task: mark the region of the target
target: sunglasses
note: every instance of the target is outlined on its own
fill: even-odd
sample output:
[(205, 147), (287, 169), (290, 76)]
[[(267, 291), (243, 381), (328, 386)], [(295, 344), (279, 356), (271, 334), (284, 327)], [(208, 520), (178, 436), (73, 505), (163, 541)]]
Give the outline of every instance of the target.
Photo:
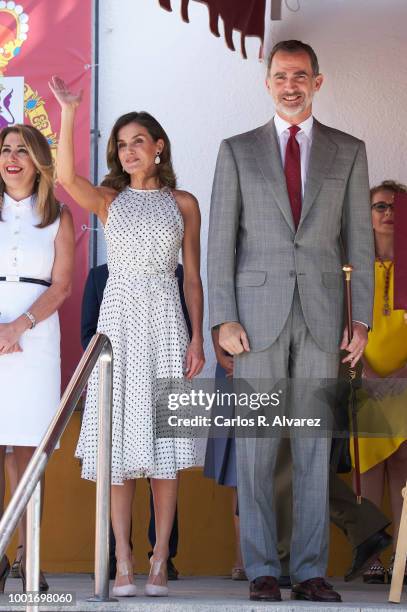
[(383, 213), (389, 209), (394, 212), (394, 203), (378, 202), (371, 205), (371, 208), (380, 213)]

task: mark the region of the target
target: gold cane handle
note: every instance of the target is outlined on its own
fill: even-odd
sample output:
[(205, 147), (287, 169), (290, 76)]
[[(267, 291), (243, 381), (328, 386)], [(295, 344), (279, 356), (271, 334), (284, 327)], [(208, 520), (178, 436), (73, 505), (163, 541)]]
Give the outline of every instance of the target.
[(346, 293), (347, 315), (348, 339), (350, 343), (354, 335), (353, 334), (352, 304), (351, 281), (351, 277), (353, 270), (353, 265), (347, 264), (342, 267), (343, 272), (345, 273)]
[(349, 264), (347, 264), (343, 266), (342, 269), (345, 273), (345, 281), (350, 282), (351, 280), (351, 275), (353, 271), (353, 266)]

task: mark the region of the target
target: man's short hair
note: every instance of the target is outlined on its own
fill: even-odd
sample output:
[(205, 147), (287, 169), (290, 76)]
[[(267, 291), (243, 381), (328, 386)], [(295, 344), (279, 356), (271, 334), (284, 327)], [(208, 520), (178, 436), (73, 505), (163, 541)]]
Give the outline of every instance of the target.
[(307, 53), (310, 59), (313, 75), (316, 76), (319, 74), (319, 65), (317, 56), (315, 52), (311, 46), (298, 40), (286, 40), (275, 44), (270, 53), (268, 60), (267, 69), (267, 73), (269, 73), (272, 61), (275, 54), (279, 51), (284, 51), (290, 53), (294, 53), (303, 52)]

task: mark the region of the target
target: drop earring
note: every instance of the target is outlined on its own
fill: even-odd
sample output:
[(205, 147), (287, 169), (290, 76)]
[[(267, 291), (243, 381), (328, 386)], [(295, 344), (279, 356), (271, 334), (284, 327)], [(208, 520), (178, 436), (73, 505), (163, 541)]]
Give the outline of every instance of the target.
[(158, 152), (157, 152), (154, 162), (157, 165), (159, 165), (161, 161), (160, 157), (160, 153)]

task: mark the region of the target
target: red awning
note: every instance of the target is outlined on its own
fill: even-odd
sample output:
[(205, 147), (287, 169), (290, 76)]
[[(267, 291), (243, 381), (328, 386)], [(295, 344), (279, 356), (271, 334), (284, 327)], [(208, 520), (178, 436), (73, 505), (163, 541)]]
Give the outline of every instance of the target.
[(394, 217), (394, 309), (400, 309), (407, 310), (407, 193), (396, 193), (394, 197), (395, 212)]
[[(218, 24), (220, 16), (224, 22), (225, 36), (227, 45), (231, 50), (235, 50), (233, 43), (233, 30), (241, 31), (241, 51), (244, 58), (247, 58), (245, 46), (245, 40), (246, 36), (255, 36), (260, 38), (263, 44), (264, 38), (264, 32), (266, 0), (192, 0), (205, 3), (208, 6), (211, 32), (218, 37), (220, 36)], [(181, 9), (182, 17), (184, 21), (189, 22), (188, 11), (188, 6), (189, 0), (182, 0)], [(159, 0), (160, 5), (166, 10), (171, 11), (171, 0)]]

